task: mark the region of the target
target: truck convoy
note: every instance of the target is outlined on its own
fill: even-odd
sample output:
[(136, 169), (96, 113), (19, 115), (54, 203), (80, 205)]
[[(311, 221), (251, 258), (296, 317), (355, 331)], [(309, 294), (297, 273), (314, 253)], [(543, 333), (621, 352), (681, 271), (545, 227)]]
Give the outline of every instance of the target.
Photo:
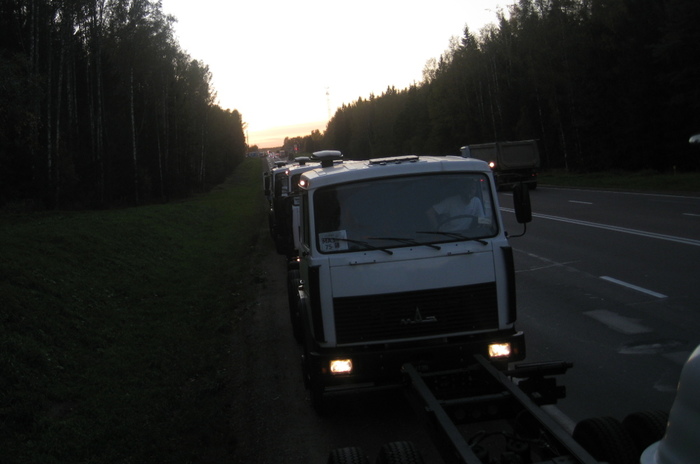
[(299, 179), (302, 173), (318, 167), (318, 163), (314, 163), (307, 157), (299, 157), (288, 163), (279, 161), (275, 162), (274, 167), (267, 171), (263, 175), (264, 188), (269, 206), (268, 216), (269, 220), (269, 229), (278, 253), (290, 256), (296, 256), (296, 242), (298, 242), (299, 221), (298, 207)]
[(533, 140), (524, 140), (522, 141), (498, 142), (463, 146), (461, 152), (463, 157), (479, 159), (487, 162), (493, 171), (495, 180), (498, 187), (511, 187), (518, 183), (525, 183), (532, 189), (537, 188), (537, 178), (540, 160), (537, 142)]
[[(681, 390), (670, 416), (682, 427), (666, 430), (667, 413), (659, 411), (634, 412), (621, 422), (609, 417), (582, 420), (572, 432), (556, 422), (544, 409), (566, 395), (553, 376), (564, 374), (572, 365), (565, 362), (526, 364), (524, 334), (516, 329), (515, 269), (508, 234), (501, 217), (494, 172), (485, 161), (472, 158), (407, 156), (343, 162), (341, 152), (327, 150), (285, 166), (278, 165), (263, 176), (271, 204), (271, 222), (280, 225), (278, 234), (286, 237), (277, 251), (287, 256), (289, 309), (294, 334), (302, 348), (302, 374), (315, 409), (323, 414), (331, 397), (350, 392), (402, 387), (419, 415), (423, 415), (444, 462), (479, 464), (639, 464), (690, 464), (698, 452), (696, 434), (700, 408), (694, 393), (700, 380), (699, 346), (680, 379), (687, 384), (682, 397)], [(381, 448), (377, 463), (420, 463), (424, 461), (411, 442), (393, 442)], [(527, 185), (518, 181), (513, 188), (515, 219), (524, 225), (532, 219)], [(331, 464), (369, 463), (367, 456), (357, 447), (334, 449), (327, 462)], [(463, 434), (464, 424), (478, 424), (477, 432), (468, 439)], [(495, 421), (509, 425), (494, 432), (484, 431)], [(489, 444), (490, 436), (501, 437), (497, 445)]]

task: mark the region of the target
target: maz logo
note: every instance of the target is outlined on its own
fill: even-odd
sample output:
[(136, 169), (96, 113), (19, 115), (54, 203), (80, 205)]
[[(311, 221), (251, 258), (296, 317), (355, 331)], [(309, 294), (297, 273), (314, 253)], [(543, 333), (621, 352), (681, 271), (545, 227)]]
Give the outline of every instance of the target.
[(405, 318), (400, 320), (400, 325), (412, 325), (417, 324), (437, 322), (437, 318), (434, 316), (423, 317), (418, 307), (416, 307), (415, 313), (413, 319)]

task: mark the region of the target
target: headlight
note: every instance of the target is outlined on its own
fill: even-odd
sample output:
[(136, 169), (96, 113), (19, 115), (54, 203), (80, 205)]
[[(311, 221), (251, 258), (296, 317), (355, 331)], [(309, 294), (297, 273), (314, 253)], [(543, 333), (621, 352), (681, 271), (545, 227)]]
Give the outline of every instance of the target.
[(331, 374), (335, 375), (342, 374), (350, 374), (353, 368), (351, 359), (340, 359), (336, 360), (332, 360), (330, 363), (330, 370)]
[(509, 357), (511, 354), (511, 348), (510, 343), (495, 343), (489, 345), (489, 357), (493, 359), (494, 358), (500, 358)]
[(494, 169), (496, 165), (497, 164), (493, 161), (489, 162), (489, 167), (492, 169)]

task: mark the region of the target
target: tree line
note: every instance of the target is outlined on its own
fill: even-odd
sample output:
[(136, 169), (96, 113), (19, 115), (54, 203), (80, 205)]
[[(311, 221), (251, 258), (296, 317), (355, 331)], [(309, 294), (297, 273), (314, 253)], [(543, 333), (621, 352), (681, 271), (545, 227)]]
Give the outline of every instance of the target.
[[(687, 144), (690, 135), (700, 132), (700, 60), (697, 53), (700, 42), (700, 3), (695, 0), (520, 0), (508, 8), (510, 14), (499, 13), (498, 22), (475, 34), (465, 27), (463, 37), (454, 39), (443, 56), (426, 62), (421, 82), (400, 91), (391, 86), (383, 93), (342, 106), (330, 120), (322, 137), (321, 147), (339, 149), (350, 159), (403, 154), (458, 154), (460, 146), (496, 141), (538, 139), (544, 168), (577, 171), (626, 170), (700, 170), (700, 154)], [(318, 135), (285, 141), (318, 148)]]
[(0, 17), (0, 204), (31, 200), (48, 207), (104, 207), (160, 201), (186, 196), (221, 182), (245, 156), (244, 124), (239, 112), (221, 109), (216, 103), (209, 68), (182, 51), (173, 34), (174, 18), (163, 13), (160, 1), (140, 0), (2, 0)]

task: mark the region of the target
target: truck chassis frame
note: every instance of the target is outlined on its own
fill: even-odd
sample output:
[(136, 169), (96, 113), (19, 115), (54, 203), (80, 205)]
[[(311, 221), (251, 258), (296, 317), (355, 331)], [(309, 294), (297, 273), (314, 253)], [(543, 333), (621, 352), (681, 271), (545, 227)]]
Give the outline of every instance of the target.
[[(565, 429), (539, 406), (546, 404), (553, 404), (565, 395), (564, 388), (556, 385), (556, 379), (549, 376), (565, 373), (572, 365), (566, 362), (554, 362), (534, 364), (521, 364), (509, 370), (501, 371), (480, 355), (476, 355), (473, 367), (453, 371), (421, 373), (412, 364), (404, 364), (403, 369), (408, 395), (417, 413), (422, 416), (443, 459), (447, 463), (481, 464), (494, 461), (484, 460), (488, 450), (468, 441), (457, 426), (455, 416), (463, 416), (459, 422), (480, 422), (484, 420), (526, 421), (530, 431), (537, 430), (537, 439), (519, 439), (516, 432), (509, 443), (508, 450), (500, 453), (500, 462), (523, 462), (547, 464), (598, 464), (597, 460), (579, 445)], [(452, 381), (467, 376), (470, 380), (470, 393), (465, 396), (462, 388), (441, 387), (441, 383)], [(519, 379), (519, 384), (514, 383), (511, 378)], [(463, 412), (448, 414), (448, 410)], [(535, 460), (523, 457), (536, 456)]]

